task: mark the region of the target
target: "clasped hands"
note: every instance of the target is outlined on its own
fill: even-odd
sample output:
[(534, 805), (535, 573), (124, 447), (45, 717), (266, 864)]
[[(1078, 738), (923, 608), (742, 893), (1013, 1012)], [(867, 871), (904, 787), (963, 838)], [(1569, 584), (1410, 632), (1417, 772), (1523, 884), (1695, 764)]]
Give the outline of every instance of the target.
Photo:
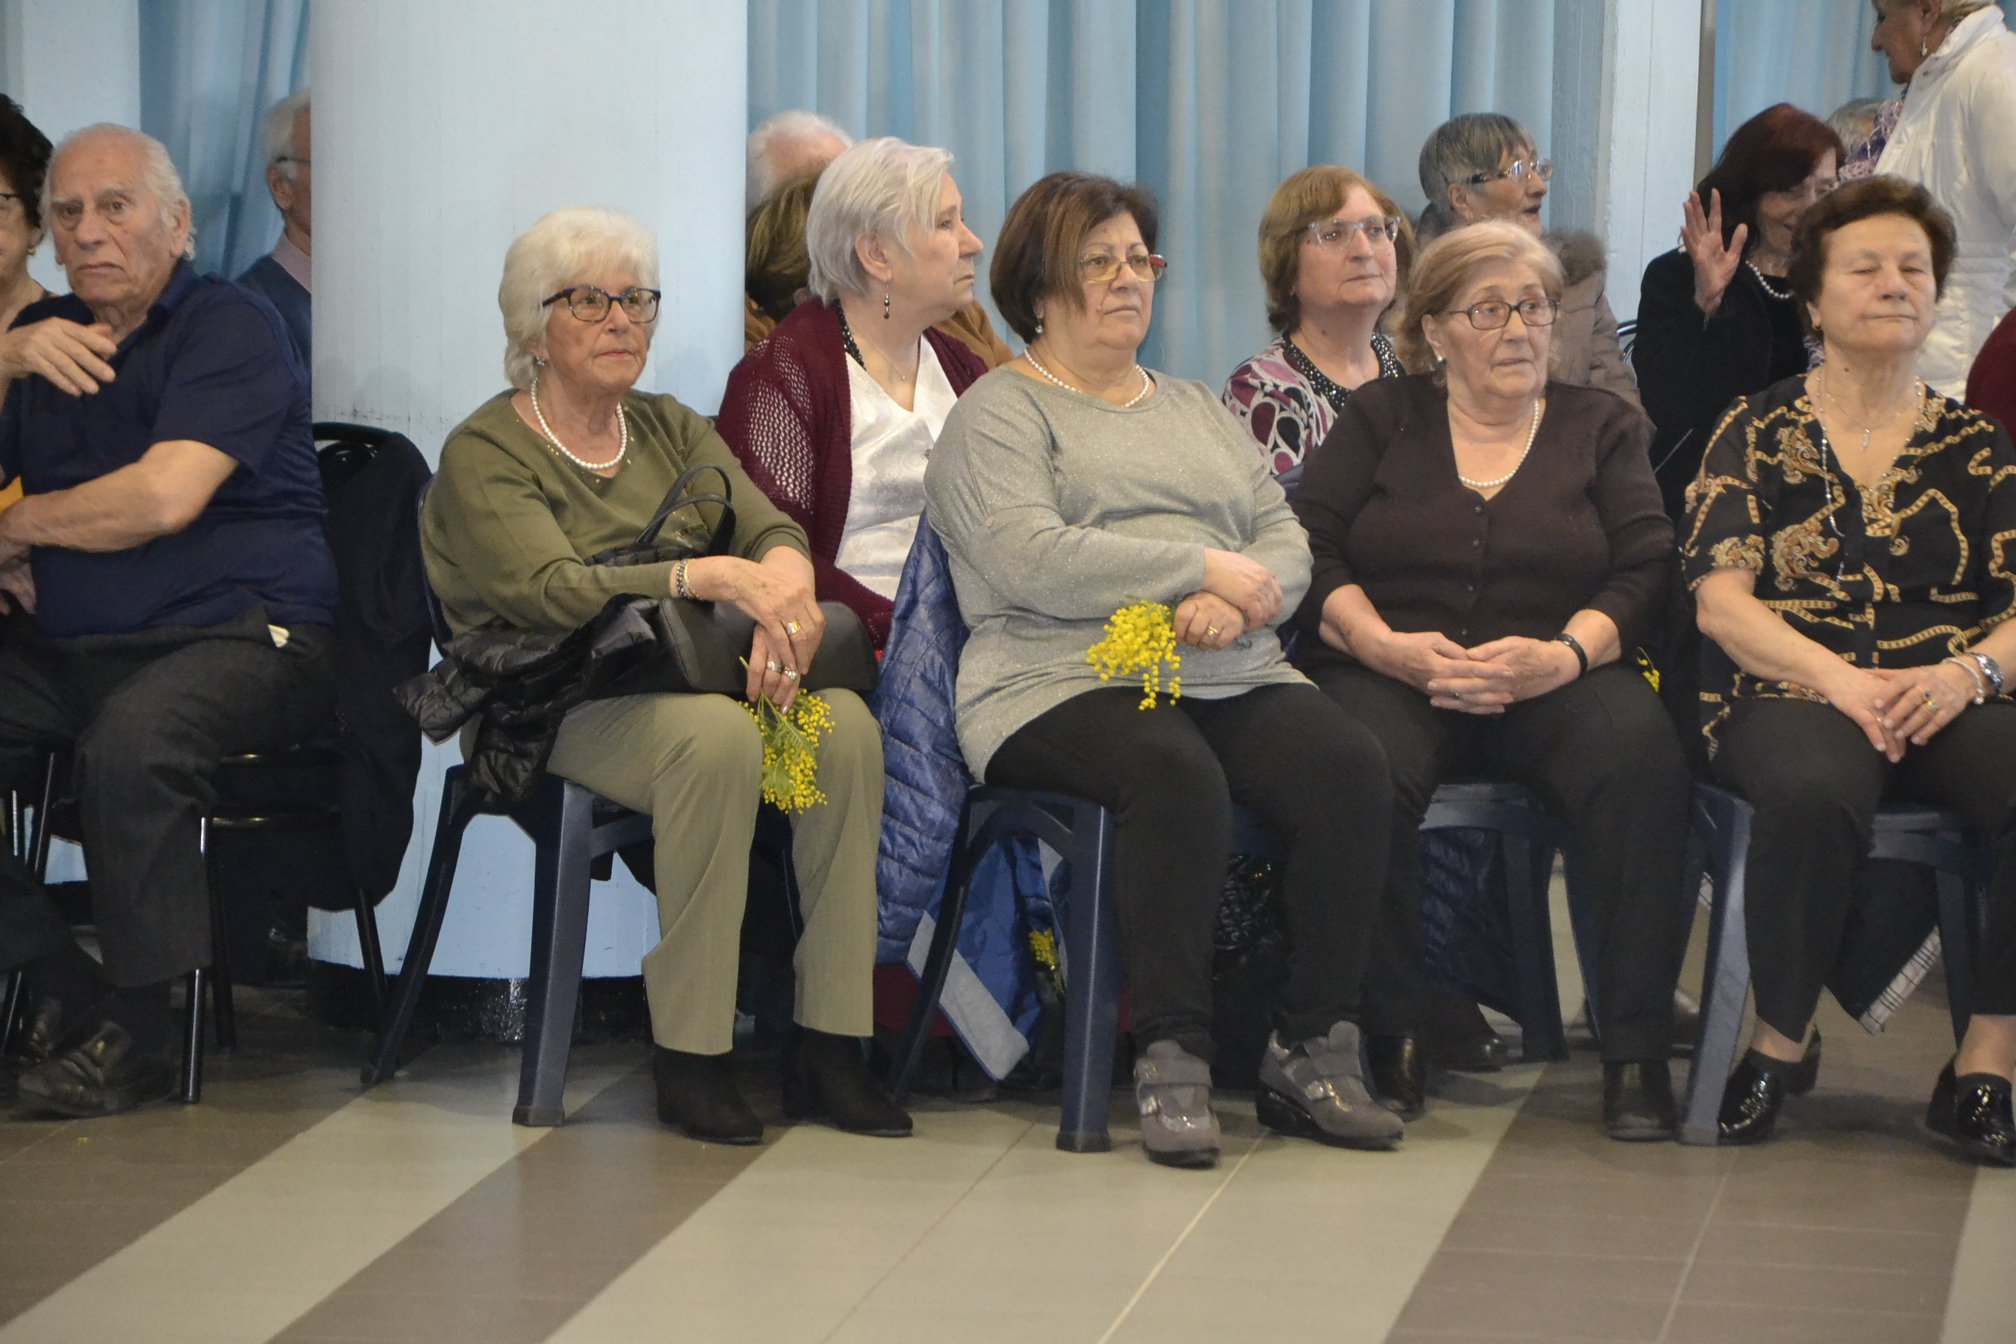
[(1435, 708), (1480, 715), (1501, 715), (1508, 705), (1540, 696), (1574, 680), (1580, 673), (1580, 662), (1565, 644), (1512, 635), (1467, 648), (1437, 632), (1389, 632), (1376, 641), (1376, 649), (1354, 649), (1364, 662), (1426, 694)]
[(1820, 691), (1828, 703), (1854, 721), (1877, 750), (1893, 763), (1900, 762), (1908, 746), (1923, 746), (1974, 702), (1979, 683), (1970, 671), (1950, 662), (1894, 669), (1863, 669), (1843, 663)]
[(1182, 644), (1206, 650), (1223, 649), (1246, 634), (1263, 629), (1280, 614), (1284, 598), (1278, 580), (1266, 566), (1239, 553), (1212, 549), (1205, 551), (1205, 587), (1177, 601), (1172, 621), (1175, 638)]

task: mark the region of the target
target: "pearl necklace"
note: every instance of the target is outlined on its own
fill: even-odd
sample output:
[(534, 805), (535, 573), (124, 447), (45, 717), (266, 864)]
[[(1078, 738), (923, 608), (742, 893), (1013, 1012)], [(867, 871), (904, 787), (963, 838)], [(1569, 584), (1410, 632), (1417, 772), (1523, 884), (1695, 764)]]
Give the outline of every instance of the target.
[[(1035, 356), (1032, 350), (1025, 349), (1022, 356), (1042, 377), (1059, 388), (1104, 401), (1104, 398), (1072, 386), (1051, 373)], [(1118, 409), (1129, 409), (1139, 403), (1154, 388), (1153, 380), (1138, 363), (1133, 366), (1142, 379), (1142, 389), (1127, 402), (1118, 404)]]
[(1489, 481), (1474, 480), (1458, 472), (1458, 479), (1464, 485), (1476, 491), (1494, 490), (1508, 483), (1516, 474), (1529, 454), (1535, 441), (1542, 414), (1543, 399), (1536, 399), (1525, 443), (1518, 458), (1503, 476)]
[(550, 427), (543, 414), (537, 394), (538, 380), (536, 376), (528, 391), (532, 409), (539, 428), (551, 447), (567, 460), (586, 470), (599, 473), (613, 469), (621, 463), (627, 453), (628, 438), (627, 421), (619, 402), (618, 409), (619, 431), (619, 448), (615, 457), (606, 462), (597, 463), (587, 461), (567, 449)]
[(1900, 409), (1915, 402), (1922, 403), (1923, 395), (1920, 383), (1914, 378), (1907, 398), (1873, 425), (1859, 424), (1849, 415), (1845, 406), (1831, 393), (1824, 364), (1819, 371), (1818, 379), (1823, 397), (1848, 424), (1851, 430), (1859, 430), (1861, 434), (1860, 451), (1864, 452), (1868, 450), (1874, 432), (1894, 422)]
[(1751, 272), (1767, 295), (1774, 299), (1782, 301), (1790, 301), (1794, 296), (1793, 292), (1789, 290), (1781, 291), (1773, 287), (1765, 277), (1762, 271), (1752, 262), (1746, 260), (1744, 264)]

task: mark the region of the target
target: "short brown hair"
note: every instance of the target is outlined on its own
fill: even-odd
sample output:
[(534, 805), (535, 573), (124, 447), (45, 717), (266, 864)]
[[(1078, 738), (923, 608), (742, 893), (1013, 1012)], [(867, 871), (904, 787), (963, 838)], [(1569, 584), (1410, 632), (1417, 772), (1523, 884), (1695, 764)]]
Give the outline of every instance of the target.
[(1457, 298), (1477, 266), (1502, 261), (1525, 263), (1534, 270), (1549, 298), (1558, 302), (1564, 288), (1563, 270), (1553, 252), (1524, 228), (1500, 219), (1458, 227), (1434, 239), (1415, 261), (1400, 325), (1393, 339), (1402, 361), (1413, 371), (1439, 371), (1422, 328), (1423, 319), (1444, 313)]
[(1806, 209), (1794, 234), (1786, 279), (1801, 302), (1802, 313), (1819, 298), (1826, 261), (1828, 239), (1839, 229), (1863, 219), (1888, 215), (1901, 216), (1919, 225), (1927, 237), (1932, 255), (1935, 293), (1942, 295), (1957, 245), (1953, 221), (1922, 186), (1893, 175), (1876, 175), (1841, 186)]
[(745, 294), (773, 321), (782, 319), (796, 306), (798, 294), (809, 287), (810, 260), (806, 244), (806, 221), (821, 169), (798, 175), (779, 185), (750, 212), (745, 223)]
[(1111, 178), (1069, 171), (1049, 174), (1031, 186), (1012, 205), (998, 235), (990, 271), (990, 285), (997, 309), (1011, 330), (1025, 343), (1035, 340), (1038, 304), (1046, 299), (1078, 308), (1084, 304), (1076, 264), (1085, 235), (1107, 221), (1122, 215), (1131, 216), (1150, 252), (1155, 251), (1159, 216), (1154, 198), (1145, 186), (1123, 184)]
[(1397, 259), (1395, 303), (1406, 283), (1416, 247), (1413, 228), (1396, 202), (1368, 179), (1349, 169), (1333, 165), (1315, 165), (1288, 176), (1274, 192), (1259, 223), (1259, 265), (1266, 293), (1268, 322), (1275, 331), (1287, 334), (1300, 319), (1300, 302), (1293, 292), (1299, 270), (1300, 246), (1305, 228), (1333, 217), (1354, 189), (1362, 189), (1371, 196), (1382, 214), (1401, 220), (1394, 244)]

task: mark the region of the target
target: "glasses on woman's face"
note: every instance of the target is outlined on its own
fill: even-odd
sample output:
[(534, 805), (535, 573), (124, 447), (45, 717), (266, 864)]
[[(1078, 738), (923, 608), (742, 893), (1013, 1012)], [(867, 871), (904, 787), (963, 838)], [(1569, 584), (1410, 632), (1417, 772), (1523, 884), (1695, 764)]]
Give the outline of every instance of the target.
[(1168, 264), (1164, 256), (1144, 251), (1128, 254), (1124, 259), (1111, 253), (1097, 252), (1081, 258), (1077, 263), (1081, 280), (1087, 284), (1100, 285), (1109, 283), (1119, 275), (1123, 266), (1144, 282), (1155, 282), (1161, 278)]
[(564, 300), (573, 316), (581, 321), (598, 322), (607, 318), (612, 303), (618, 304), (632, 321), (645, 324), (655, 319), (662, 294), (660, 290), (634, 286), (615, 295), (593, 285), (576, 285), (558, 292), (542, 301), (542, 308)]
[(1790, 188), (1763, 192), (1762, 196), (1770, 201), (1786, 206), (1809, 207), (1833, 191), (1839, 184), (1837, 177), (1826, 176), (1816, 173), (1801, 183)]
[(1539, 298), (1525, 300), (1513, 305), (1489, 300), (1464, 309), (1450, 310), (1443, 315), (1452, 316), (1459, 313), (1465, 315), (1474, 329), (1481, 331), (1495, 331), (1505, 328), (1509, 323), (1511, 315), (1516, 311), (1525, 327), (1541, 327), (1551, 325), (1555, 320), (1560, 305), (1552, 299)]
[(1470, 185), (1481, 185), (1489, 182), (1508, 178), (1523, 186), (1530, 178), (1547, 183), (1554, 174), (1554, 166), (1550, 159), (1516, 160), (1500, 170), (1474, 173), (1468, 180)]
[(1339, 218), (1312, 222), (1304, 227), (1315, 242), (1328, 249), (1338, 251), (1348, 249), (1360, 236), (1372, 245), (1391, 244), (1397, 237), (1401, 222), (1397, 216), (1374, 216), (1352, 221)]

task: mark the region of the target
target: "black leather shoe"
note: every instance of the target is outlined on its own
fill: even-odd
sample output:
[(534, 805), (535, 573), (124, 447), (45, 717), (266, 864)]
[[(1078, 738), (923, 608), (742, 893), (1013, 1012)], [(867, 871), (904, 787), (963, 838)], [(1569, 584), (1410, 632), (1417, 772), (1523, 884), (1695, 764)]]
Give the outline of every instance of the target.
[(2002, 1166), (2016, 1166), (2016, 1115), (2012, 1115), (2012, 1080), (1992, 1074), (1973, 1074), (1957, 1078), (1952, 1060), (1941, 1071), (1928, 1107), (1926, 1122), (1929, 1129), (1954, 1141), (1967, 1155)]
[(1366, 1052), (1371, 1090), (1383, 1106), (1408, 1121), (1420, 1119), (1427, 1110), (1427, 1057), (1417, 1037), (1412, 1034), (1368, 1035)]
[(1815, 1086), (1823, 1046), (1817, 1030), (1800, 1062), (1781, 1061), (1748, 1049), (1728, 1078), (1718, 1118), (1720, 1142), (1735, 1145), (1759, 1143), (1771, 1137), (1779, 1111), (1786, 1095), (1804, 1095)]
[(83, 1118), (116, 1114), (169, 1097), (176, 1088), (175, 1069), (164, 1051), (143, 1051), (120, 1024), (105, 1021), (86, 1039), (22, 1074), (17, 1083), (18, 1101), (32, 1109)]
[(1478, 1006), (1466, 997), (1437, 990), (1431, 992), (1422, 1006), (1423, 1018), (1419, 1035), (1427, 1052), (1438, 1067), (1463, 1072), (1497, 1072), (1511, 1059), (1511, 1045), (1494, 1031)]
[(802, 1028), (786, 1044), (783, 1059), (783, 1108), (789, 1120), (821, 1119), (846, 1132), (877, 1137), (908, 1137), (913, 1129), (911, 1117), (888, 1098), (870, 1072), (858, 1039)]
[(657, 1111), (660, 1121), (695, 1140), (734, 1145), (751, 1145), (761, 1142), (763, 1126), (734, 1084), (729, 1054), (701, 1055), (653, 1046), (653, 1065)]
[(1604, 1063), (1603, 1123), (1607, 1136), (1614, 1140), (1628, 1142), (1662, 1141), (1673, 1137), (1677, 1129), (1677, 1108), (1672, 1089), (1668, 1062), (1664, 1059)]

